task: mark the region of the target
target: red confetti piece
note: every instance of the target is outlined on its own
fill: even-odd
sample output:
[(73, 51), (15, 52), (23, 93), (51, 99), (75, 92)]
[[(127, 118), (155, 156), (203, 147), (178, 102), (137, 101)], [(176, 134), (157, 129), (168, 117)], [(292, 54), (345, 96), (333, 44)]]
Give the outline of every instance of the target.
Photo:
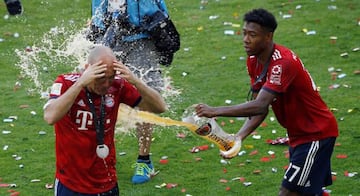
[(177, 187), (177, 184), (171, 183), (167, 183), (166, 188), (170, 189), (173, 188)]
[(182, 193), (185, 193), (186, 191), (185, 187), (184, 189), (183, 187), (181, 190)]
[(260, 126), (261, 127), (267, 127), (268, 126), (266, 122), (262, 122)]
[(183, 133), (178, 133), (177, 136), (177, 138), (185, 138), (187, 136)]
[(203, 146), (198, 146), (197, 148), (202, 151), (210, 149), (209, 148), (209, 146), (207, 145), (201, 145)]
[(262, 162), (269, 162), (270, 161), (270, 157), (263, 157), (259, 160)]
[(346, 159), (347, 157), (347, 155), (343, 154), (338, 154), (336, 157), (336, 158), (341, 159)]
[(203, 145), (201, 146), (196, 146), (191, 149), (190, 152), (195, 153), (199, 152), (200, 151), (208, 150), (209, 148), (209, 146), (207, 145)]
[(162, 164), (168, 164), (168, 160), (166, 159), (160, 159), (159, 163)]
[(225, 168), (223, 168), (223, 173), (227, 173), (227, 169)]
[(282, 168), (285, 170), (287, 170), (289, 166), (290, 165), (287, 165)]
[(258, 150), (255, 150), (253, 151), (248, 155), (252, 156), (258, 154)]
[(20, 195), (20, 192), (13, 192), (9, 195), (12, 196), (16, 196)]
[(0, 187), (9, 187), (9, 184), (0, 184)]
[(225, 189), (226, 191), (230, 191), (232, 189), (230, 187), (226, 187)]

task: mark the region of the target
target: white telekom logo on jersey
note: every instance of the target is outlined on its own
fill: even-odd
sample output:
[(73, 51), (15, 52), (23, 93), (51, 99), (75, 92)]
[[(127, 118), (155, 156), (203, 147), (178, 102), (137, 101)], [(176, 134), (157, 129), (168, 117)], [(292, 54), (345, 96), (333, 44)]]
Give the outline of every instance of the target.
[[(78, 127), (78, 130), (88, 130), (88, 126), (94, 125), (93, 124), (93, 116), (92, 112), (88, 111), (81, 110), (77, 110), (75, 123), (80, 125), (80, 127)], [(115, 105), (115, 101), (114, 100), (113, 95), (109, 94), (105, 96), (105, 106), (109, 108), (113, 107)], [(83, 106), (84, 102), (83, 100), (80, 100), (77, 104), (81, 106)], [(106, 119), (106, 122), (104, 123), (108, 124), (110, 123), (110, 119)], [(106, 130), (105, 131), (106, 133)]]
[[(88, 130), (88, 126), (92, 126), (94, 122), (93, 119), (93, 115), (91, 111), (83, 110), (77, 110), (76, 115), (75, 123), (79, 125), (78, 130), (80, 131), (84, 130)], [(110, 94), (106, 94), (108, 95), (105, 95), (105, 106), (109, 108), (113, 108), (115, 104), (114, 95)], [(61, 93), (62, 83), (54, 83), (51, 89), (51, 94), (52, 94), (60, 96)], [(74, 82), (77, 81), (80, 76), (78, 75), (68, 74), (70, 75), (64, 75), (64, 79), (67, 80)], [(76, 104), (82, 107), (85, 107), (87, 102), (81, 99)], [(108, 124), (110, 123), (110, 119), (106, 119), (104, 124)], [(107, 131), (106, 129), (105, 132)]]

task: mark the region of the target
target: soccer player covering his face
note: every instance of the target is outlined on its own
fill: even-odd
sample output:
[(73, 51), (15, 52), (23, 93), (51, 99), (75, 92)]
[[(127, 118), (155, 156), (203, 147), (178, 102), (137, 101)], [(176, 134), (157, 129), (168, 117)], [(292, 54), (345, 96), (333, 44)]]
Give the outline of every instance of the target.
[[(201, 103), (196, 106), (197, 115), (203, 117), (214, 117), (218, 116), (229, 117), (249, 117), (244, 124), (236, 134), (237, 140), (243, 140), (260, 125), (267, 115), (270, 105), (278, 121), (287, 131), (289, 138), (289, 166), (285, 173), (279, 192), (280, 196), (293, 195), (323, 195), (323, 187), (332, 185), (330, 161), (338, 131), (336, 119), (322, 99), (313, 80), (298, 56), (288, 48), (273, 42), (273, 37), (277, 24), (275, 17), (265, 9), (254, 9), (244, 15), (243, 40), (244, 48), (248, 56), (247, 61), (247, 67), (251, 83), (251, 89), (249, 93), (252, 99), (245, 103), (231, 106), (212, 107)], [(223, 154), (223, 158), (234, 158)]]
[(44, 119), (49, 124), (54, 125), (56, 137), (56, 172), (55, 195), (59, 196), (80, 195), (119, 195), (117, 182), (116, 163), (116, 157), (114, 139), (114, 132), (120, 103), (124, 103), (132, 107), (137, 107), (141, 110), (144, 110), (155, 113), (163, 113), (167, 108), (164, 100), (158, 92), (148, 86), (131, 72), (128, 67), (117, 61), (115, 56), (110, 48), (103, 46), (96, 46), (90, 53), (88, 59), (88, 63), (82, 73), (62, 74), (57, 77), (51, 89), (50, 98), (48, 102), (44, 105)]

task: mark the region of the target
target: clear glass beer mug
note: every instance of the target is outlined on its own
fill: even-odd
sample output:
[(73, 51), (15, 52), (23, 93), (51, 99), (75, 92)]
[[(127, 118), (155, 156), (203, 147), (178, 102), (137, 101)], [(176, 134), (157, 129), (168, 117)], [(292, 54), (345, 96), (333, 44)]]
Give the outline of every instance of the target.
[(229, 158), (235, 156), (239, 152), (241, 145), (241, 141), (235, 140), (235, 136), (233, 134), (229, 134), (222, 129), (219, 125), (214, 118), (200, 117), (196, 115), (195, 106), (196, 105), (192, 105), (185, 110), (182, 117), (182, 121), (185, 122), (195, 124), (198, 126), (198, 129), (194, 131), (197, 135), (217, 145), (220, 149), (222, 154)]

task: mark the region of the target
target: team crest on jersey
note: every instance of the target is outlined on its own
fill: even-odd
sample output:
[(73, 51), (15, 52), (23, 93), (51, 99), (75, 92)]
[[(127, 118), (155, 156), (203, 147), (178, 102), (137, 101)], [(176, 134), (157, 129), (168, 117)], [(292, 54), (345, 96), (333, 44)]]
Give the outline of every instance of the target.
[(270, 78), (269, 80), (271, 84), (280, 85), (281, 85), (281, 79), (282, 69), (281, 65), (276, 65), (274, 66), (273, 66), (270, 74)]
[(110, 108), (114, 106), (115, 102), (113, 96), (114, 95), (106, 95), (105, 102), (106, 107), (109, 107)]

